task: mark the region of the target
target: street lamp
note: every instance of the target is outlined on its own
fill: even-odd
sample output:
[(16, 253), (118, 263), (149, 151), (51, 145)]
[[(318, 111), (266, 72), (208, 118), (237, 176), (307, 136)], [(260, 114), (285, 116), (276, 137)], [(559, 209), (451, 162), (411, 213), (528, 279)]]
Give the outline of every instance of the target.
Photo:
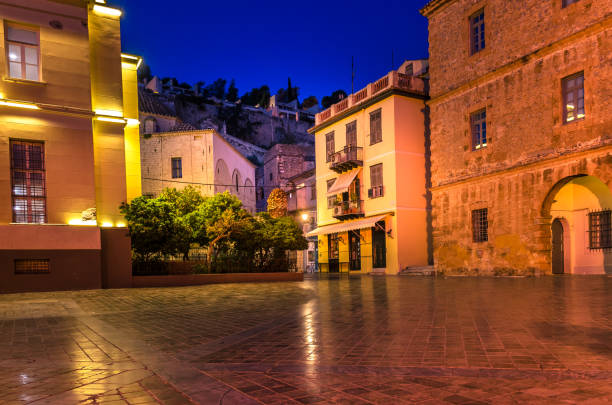
[(308, 214), (309, 213), (302, 213), (301, 216), (302, 221), (305, 222), (307, 221), (309, 217)]

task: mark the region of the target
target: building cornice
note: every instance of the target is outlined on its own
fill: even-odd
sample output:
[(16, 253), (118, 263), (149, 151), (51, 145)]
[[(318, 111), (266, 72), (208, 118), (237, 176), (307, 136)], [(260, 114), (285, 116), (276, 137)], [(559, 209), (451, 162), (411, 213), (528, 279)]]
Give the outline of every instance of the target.
[(426, 100), (429, 98), (425, 95), (414, 92), (407, 91), (395, 88), (390, 88), (376, 95), (365, 102), (353, 106), (341, 113), (336, 115), (320, 124), (307, 130), (313, 135), (327, 127), (328, 127), (345, 118), (354, 114), (359, 111), (369, 107), (389, 97), (396, 95)]
[(430, 188), (431, 191), (440, 191), (460, 185), (478, 182), (505, 174), (529, 170), (543, 166), (546, 166), (556, 162), (560, 163), (573, 160), (590, 154), (609, 151), (612, 151), (612, 141), (604, 141), (592, 147), (579, 151), (574, 151), (558, 154), (552, 156), (536, 157), (530, 162), (520, 162), (502, 169), (492, 170), (488, 172), (463, 176), (454, 180), (444, 182), (436, 186)]
[(451, 3), (456, 0), (430, 0), (420, 11), (420, 12), (423, 16), (428, 17), (433, 13), (443, 7)]

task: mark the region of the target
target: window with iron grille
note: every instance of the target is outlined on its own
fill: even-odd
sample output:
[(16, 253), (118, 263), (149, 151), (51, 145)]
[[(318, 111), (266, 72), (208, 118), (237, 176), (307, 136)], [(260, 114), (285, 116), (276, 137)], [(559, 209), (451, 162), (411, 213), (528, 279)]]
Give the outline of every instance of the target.
[(563, 8), (566, 7), (571, 4), (578, 2), (580, 0), (563, 0), (562, 2), (562, 6)]
[(352, 121), (346, 125), (346, 146), (348, 147), (353, 146), (357, 146), (357, 132), (356, 121)]
[(370, 116), (370, 145), (372, 145), (382, 141), (382, 129), (381, 112), (381, 108), (369, 114)]
[(18, 223), (44, 223), (47, 221), (46, 214), (46, 192), (45, 175), (44, 152), (44, 144), (40, 142), (14, 141), (10, 141), (12, 193), (13, 222)]
[(182, 178), (182, 158), (173, 158), (171, 159), (172, 171), (172, 178)]
[(472, 151), (477, 150), (487, 146), (486, 119), (486, 108), (470, 114), (471, 133), (472, 141)]
[(488, 241), (488, 209), (485, 208), (483, 209), (472, 210), (472, 219), (473, 241), (476, 242), (483, 242)]
[(50, 273), (49, 263), (49, 259), (16, 259), (14, 262), (14, 274), (46, 274)]
[(562, 79), (563, 104), (564, 122), (567, 123), (585, 118), (584, 97), (584, 75), (583, 71)]
[(36, 81), (40, 81), (40, 63), (39, 32), (26, 27), (16, 26), (9, 23), (6, 27), (6, 45), (9, 74), (10, 78)]
[(374, 165), (370, 166), (370, 183), (371, 187), (368, 191), (368, 198), (375, 198), (383, 196), (383, 167), (381, 163)]
[(481, 9), (470, 17), (470, 49), (472, 55), (483, 50), (485, 47), (485, 28), (484, 9)]
[(326, 162), (330, 162), (332, 160), (332, 156), (335, 152), (334, 132), (331, 132), (325, 135), (326, 139)]
[(591, 250), (602, 249), (608, 249), (612, 248), (612, 210), (604, 210), (602, 211), (588, 213), (589, 221), (589, 247)]

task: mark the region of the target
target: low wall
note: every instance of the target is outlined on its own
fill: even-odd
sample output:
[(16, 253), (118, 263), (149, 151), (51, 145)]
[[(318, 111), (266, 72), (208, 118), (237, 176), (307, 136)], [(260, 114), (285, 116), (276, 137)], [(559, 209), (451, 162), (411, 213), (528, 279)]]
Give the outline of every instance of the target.
[(133, 276), (132, 281), (132, 286), (137, 288), (144, 287), (171, 287), (226, 283), (266, 282), (297, 281), (303, 281), (304, 277), (304, 273), (286, 272), (278, 273), (238, 273), (216, 274), (200, 274), (178, 275), (142, 276)]

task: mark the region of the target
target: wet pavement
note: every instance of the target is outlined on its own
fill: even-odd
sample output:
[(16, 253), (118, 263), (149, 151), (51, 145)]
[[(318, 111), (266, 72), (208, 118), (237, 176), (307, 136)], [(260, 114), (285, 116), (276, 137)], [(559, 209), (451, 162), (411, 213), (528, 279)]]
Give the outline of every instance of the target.
[(0, 404), (150, 404), (313, 404), (417, 404), (612, 403), (612, 277), (475, 278), (345, 277), (290, 283), (233, 284), (159, 289), (104, 290), (0, 295)]

